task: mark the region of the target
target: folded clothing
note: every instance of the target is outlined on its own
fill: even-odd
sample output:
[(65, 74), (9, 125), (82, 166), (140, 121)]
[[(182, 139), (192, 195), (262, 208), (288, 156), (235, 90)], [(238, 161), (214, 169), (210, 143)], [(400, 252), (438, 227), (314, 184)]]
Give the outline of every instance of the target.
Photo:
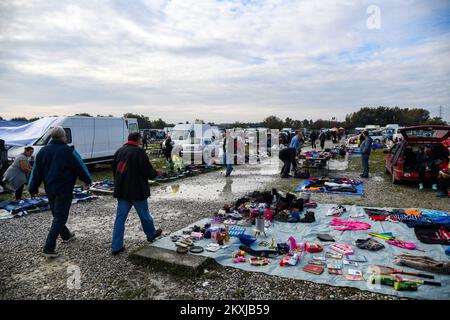
[(334, 230), (342, 231), (351, 230), (366, 230), (371, 228), (370, 224), (364, 222), (347, 220), (342, 220), (337, 218), (333, 218), (331, 224), (333, 226), (343, 226), (339, 228), (334, 228)]
[(450, 245), (450, 227), (434, 226), (417, 226), (413, 228), (419, 241), (423, 243), (429, 244), (433, 244)]
[(434, 260), (433, 258), (426, 256), (417, 256), (406, 254), (401, 255), (394, 257), (394, 263), (398, 265), (402, 265), (410, 267), (415, 269), (420, 270), (426, 271), (439, 274), (450, 274), (450, 261), (438, 260)]

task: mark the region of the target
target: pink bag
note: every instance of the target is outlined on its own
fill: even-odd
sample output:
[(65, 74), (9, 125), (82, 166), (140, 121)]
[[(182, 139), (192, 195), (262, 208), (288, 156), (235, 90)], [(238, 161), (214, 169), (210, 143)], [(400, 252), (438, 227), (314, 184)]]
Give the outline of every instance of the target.
[(388, 240), (387, 242), (392, 245), (402, 248), (410, 250), (414, 250), (418, 248), (416, 246), (415, 244), (411, 242), (407, 242), (402, 240)]

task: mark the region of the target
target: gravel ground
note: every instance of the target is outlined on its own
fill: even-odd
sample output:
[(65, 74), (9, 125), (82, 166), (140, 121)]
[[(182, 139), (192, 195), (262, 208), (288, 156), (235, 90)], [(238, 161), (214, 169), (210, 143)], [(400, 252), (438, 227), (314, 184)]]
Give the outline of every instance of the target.
[[(58, 243), (58, 250), (63, 256), (52, 261), (39, 255), (52, 218), (49, 212), (39, 213), (16, 219), (0, 221), (0, 298), (6, 299), (241, 299), (398, 299), (393, 296), (382, 295), (350, 288), (342, 288), (270, 276), (260, 273), (251, 273), (231, 268), (215, 267), (198, 278), (189, 278), (168, 274), (132, 264), (127, 258), (127, 253), (114, 257), (110, 255), (110, 244), (116, 206), (113, 197), (106, 196), (88, 203), (79, 203), (72, 207), (68, 225), (77, 235), (77, 240), (67, 244)], [(163, 228), (165, 235), (178, 230), (195, 221), (208, 216), (226, 203), (234, 200), (248, 192), (276, 187), (287, 190), (294, 188), (299, 182), (279, 179), (276, 168), (240, 166), (234, 170), (232, 179), (224, 180), (222, 171), (212, 172), (199, 176), (185, 179), (181, 182), (152, 188), (151, 206), (156, 226)], [(326, 202), (383, 206), (413, 207), (417, 206), (436, 209), (450, 210), (448, 200), (437, 200), (431, 192), (420, 193), (413, 186), (392, 186), (387, 178), (377, 173), (365, 183), (366, 197), (346, 196), (313, 196), (312, 200)], [(134, 209), (128, 218), (125, 235), (125, 244), (129, 253), (145, 244), (145, 237)], [(69, 289), (67, 285), (73, 267), (79, 269), (81, 276), (81, 289)], [(346, 174), (357, 175), (351, 162)]]

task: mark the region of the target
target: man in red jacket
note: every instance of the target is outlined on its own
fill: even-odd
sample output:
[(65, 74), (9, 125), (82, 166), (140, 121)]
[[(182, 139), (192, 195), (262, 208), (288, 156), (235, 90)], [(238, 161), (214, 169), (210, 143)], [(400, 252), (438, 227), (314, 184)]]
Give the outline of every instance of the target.
[(112, 254), (115, 255), (124, 251), (123, 241), (125, 224), (128, 214), (132, 206), (134, 206), (140, 218), (143, 229), (148, 241), (151, 242), (161, 235), (162, 229), (155, 229), (153, 219), (150, 214), (147, 200), (150, 196), (150, 189), (148, 183), (148, 179), (154, 179), (158, 174), (151, 165), (148, 157), (144, 150), (140, 147), (142, 144), (142, 136), (137, 132), (129, 134), (127, 142), (119, 149), (115, 152), (113, 163), (114, 187), (114, 196), (118, 202), (117, 213), (114, 226), (112, 241)]

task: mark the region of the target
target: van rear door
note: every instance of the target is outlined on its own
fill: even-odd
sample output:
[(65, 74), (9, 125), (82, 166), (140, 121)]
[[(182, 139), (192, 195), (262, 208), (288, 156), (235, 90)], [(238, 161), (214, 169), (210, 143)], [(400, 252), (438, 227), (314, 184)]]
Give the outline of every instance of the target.
[(72, 140), (72, 144), (80, 155), (83, 160), (89, 160), (92, 156), (92, 152), (94, 140), (94, 118), (87, 117), (85, 118), (74, 118), (70, 119), (71, 121), (71, 127), (70, 125)]

